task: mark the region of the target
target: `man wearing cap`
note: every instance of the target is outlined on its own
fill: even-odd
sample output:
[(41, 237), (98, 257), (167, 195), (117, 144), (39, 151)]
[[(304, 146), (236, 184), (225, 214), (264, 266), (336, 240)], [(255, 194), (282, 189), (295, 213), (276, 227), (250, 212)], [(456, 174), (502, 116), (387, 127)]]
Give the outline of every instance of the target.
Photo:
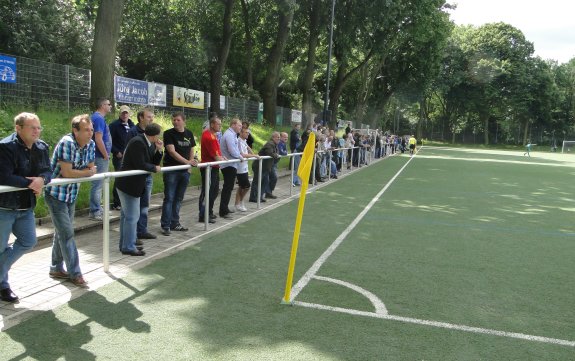
[[(120, 108), (120, 115), (118, 119), (114, 121), (109, 125), (112, 141), (112, 145), (111, 154), (113, 166), (115, 171), (120, 171), (124, 151), (126, 147), (128, 139), (128, 133), (131, 128), (135, 126), (130, 117), (130, 108), (126, 105), (122, 105)], [(120, 210), (121, 203), (116, 188), (116, 182), (114, 182), (113, 191), (113, 202), (111, 206), (113, 210)]]
[[(147, 180), (148, 174), (117, 178), (117, 190), (122, 203), (120, 225), (120, 234), (119, 247), (122, 254), (133, 256), (144, 256), (145, 252), (141, 248), (136, 246), (137, 230), (137, 224), (140, 217), (140, 199), (147, 193)], [(150, 172), (156, 172), (160, 171), (160, 163), (162, 159), (163, 142), (160, 138), (161, 128), (157, 123), (151, 123), (145, 127), (144, 134), (138, 135), (132, 138), (128, 143), (125, 150), (121, 169), (122, 171), (135, 170), (144, 170)]]

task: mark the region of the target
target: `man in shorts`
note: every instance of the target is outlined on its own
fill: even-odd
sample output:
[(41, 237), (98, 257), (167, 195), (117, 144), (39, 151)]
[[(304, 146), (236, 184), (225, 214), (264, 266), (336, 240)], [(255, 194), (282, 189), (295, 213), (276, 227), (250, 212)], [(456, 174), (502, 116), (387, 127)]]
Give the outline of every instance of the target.
[[(243, 200), (250, 188), (248, 169), (248, 161), (245, 160), (237, 164), (237, 171), (236, 175), (239, 187), (236, 193), (235, 206), (235, 210), (242, 212), (248, 211), (244, 204)], [(258, 154), (254, 154), (251, 148), (247, 145), (247, 141), (249, 134), (248, 128), (242, 128), (239, 135), (238, 144), (239, 152), (242, 158), (259, 158)]]

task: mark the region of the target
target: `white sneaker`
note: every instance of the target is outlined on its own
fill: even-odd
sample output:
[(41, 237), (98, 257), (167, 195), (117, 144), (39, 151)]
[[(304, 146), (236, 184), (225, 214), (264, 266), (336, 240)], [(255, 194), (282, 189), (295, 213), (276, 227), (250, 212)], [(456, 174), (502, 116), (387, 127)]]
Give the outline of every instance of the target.
[(236, 206), (235, 204), (235, 210), (239, 212), (243, 212), (243, 208), (242, 208), (241, 204), (237, 204)]

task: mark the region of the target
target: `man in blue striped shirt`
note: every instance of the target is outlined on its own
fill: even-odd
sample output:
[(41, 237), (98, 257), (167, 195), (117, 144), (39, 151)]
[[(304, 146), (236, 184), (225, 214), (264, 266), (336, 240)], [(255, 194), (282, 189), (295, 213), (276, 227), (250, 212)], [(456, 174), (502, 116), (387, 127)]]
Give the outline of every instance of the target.
[[(55, 229), (52, 250), (52, 259), (49, 274), (52, 278), (68, 279), (77, 286), (86, 287), (87, 283), (84, 279), (80, 269), (78, 252), (74, 238), (74, 222), (75, 204), (80, 186), (79, 182), (61, 185), (47, 186), (45, 192), (45, 201), (48, 207)], [(76, 178), (89, 177), (97, 173), (95, 162), (95, 143), (92, 139), (94, 129), (89, 114), (75, 116), (71, 122), (72, 132), (66, 135), (59, 141), (54, 150), (51, 162), (51, 168), (53, 169), (52, 178)]]

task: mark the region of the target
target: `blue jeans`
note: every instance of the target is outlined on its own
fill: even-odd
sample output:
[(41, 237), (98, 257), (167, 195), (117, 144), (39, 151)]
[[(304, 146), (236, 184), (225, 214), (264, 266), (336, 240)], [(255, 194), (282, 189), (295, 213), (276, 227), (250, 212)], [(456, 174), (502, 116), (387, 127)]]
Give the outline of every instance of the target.
[[(249, 201), (253, 202), (257, 202), (258, 184), (259, 179), (258, 178), (258, 172), (254, 170), (254, 174), (251, 188), (250, 193)], [(268, 171), (262, 170), (261, 191), (261, 197), (263, 200), (265, 195), (265, 191), (269, 186), (269, 175), (270, 171)]]
[[(90, 215), (95, 215), (102, 214), (101, 202), (102, 194), (102, 190), (103, 180), (91, 181), (91, 186), (89, 203)], [(99, 157), (95, 157), (95, 164), (97, 167), (97, 173), (103, 173), (108, 172), (109, 160), (105, 160)]]
[(274, 163), (271, 170), (269, 174), (269, 179), (267, 188), (265, 189), (265, 193), (270, 193), (271, 195), (275, 189), (277, 182), (278, 179), (277, 174), (277, 164), (275, 161)]
[(148, 232), (148, 215), (149, 205), (152, 188), (153, 182), (153, 178), (151, 174), (148, 174), (146, 180), (146, 186), (144, 194), (140, 198), (140, 205), (139, 218), (137, 222), (137, 235), (142, 235)]
[[(121, 206), (121, 203), (117, 193), (116, 185), (116, 181), (114, 178), (112, 206)], [(112, 161), (114, 171), (120, 171), (121, 169), (122, 158), (118, 158), (115, 156), (113, 156)]]
[(161, 222), (161, 226), (163, 229), (176, 227), (179, 223), (180, 218), (179, 213), (182, 202), (189, 182), (190, 174), (187, 170), (178, 170), (180, 171), (175, 171), (163, 173), (164, 191), (164, 197), (162, 207)]
[(132, 252), (137, 251), (136, 246), (136, 240), (137, 236), (136, 231), (139, 215), (140, 217), (140, 197), (134, 197), (127, 194), (118, 189), (118, 194), (122, 203), (120, 223), (120, 231), (119, 248), (121, 252)]
[(300, 155), (296, 155), (295, 157), (294, 155), (294, 164), (292, 172), (293, 174), (293, 184), (298, 185), (302, 184), (301, 183), (301, 181), (298, 176), (297, 173), (299, 166), (301, 158), (301, 156)]
[(60, 201), (50, 195), (45, 195), (45, 202), (48, 208), (55, 228), (52, 249), (52, 258), (50, 271), (64, 271), (63, 267), (64, 263), (71, 279), (75, 278), (82, 275), (80, 268), (78, 252), (74, 237), (74, 226), (73, 228), (75, 209), (75, 203), (69, 203)]
[[(37, 241), (35, 227), (35, 221), (33, 209), (23, 210), (8, 210), (0, 209), (0, 289), (9, 288), (8, 277), (8, 272), (12, 265), (21, 257), (35, 246)], [(12, 232), (15, 235), (16, 239), (12, 245), (8, 246), (9, 237)]]

